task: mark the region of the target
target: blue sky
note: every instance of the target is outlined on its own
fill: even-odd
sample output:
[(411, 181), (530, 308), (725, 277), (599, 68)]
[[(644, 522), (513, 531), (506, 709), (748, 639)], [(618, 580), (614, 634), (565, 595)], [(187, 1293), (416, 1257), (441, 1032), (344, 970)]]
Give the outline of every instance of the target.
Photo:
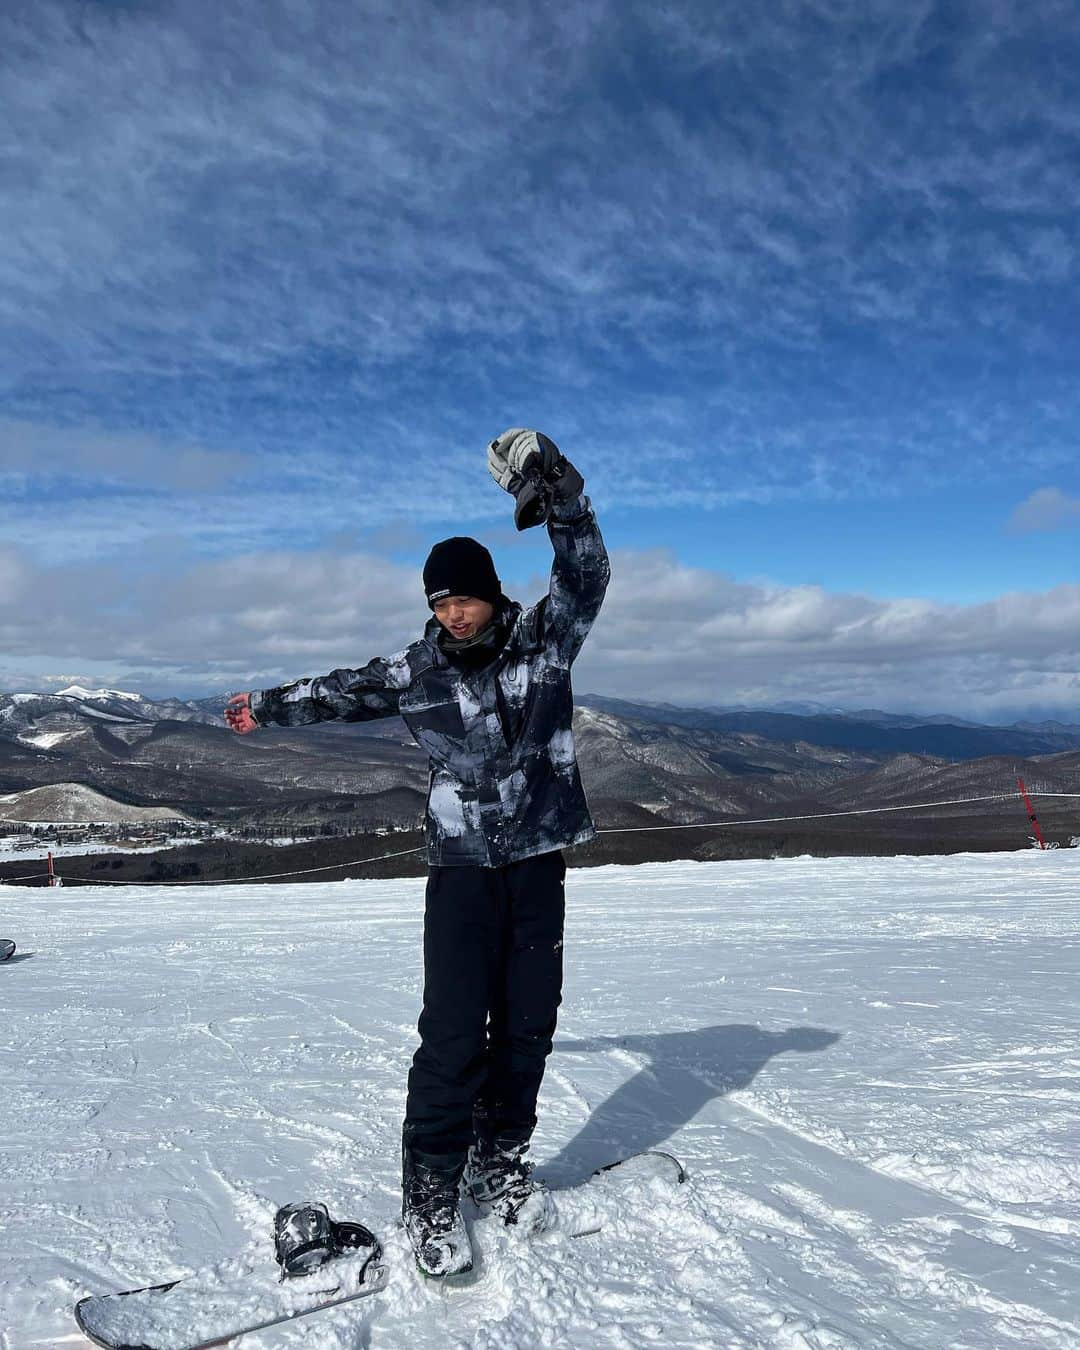
[(791, 698), (1001, 718), (1032, 714), (1080, 718), (1080, 407), (1077, 400), (1080, 167), (1080, 8), (1074, 3), (778, 3), (765, 7), (589, 0), (576, 4), (350, 3), (14, 3), (0, 20), (0, 686), (49, 688), (75, 679), (186, 695), (267, 683), (361, 661), (405, 644), (425, 618), (417, 571), (435, 538), (468, 531), (491, 545), (510, 592), (527, 601), (543, 591), (548, 555), (542, 531), (518, 537), (483, 461), (484, 442), (508, 425), (541, 426), (580, 464), (615, 558), (612, 594), (580, 663), (578, 689), (689, 703), (764, 703)]

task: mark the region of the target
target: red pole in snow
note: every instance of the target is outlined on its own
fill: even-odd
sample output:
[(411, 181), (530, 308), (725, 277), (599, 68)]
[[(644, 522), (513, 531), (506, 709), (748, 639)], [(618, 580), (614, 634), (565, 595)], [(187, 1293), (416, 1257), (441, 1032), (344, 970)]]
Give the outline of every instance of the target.
[(47, 854), (48, 872), (48, 885), (51, 887), (55, 885), (55, 879), (52, 853), (49, 850)]
[(1033, 810), (1032, 805), (1022, 778), (1018, 776), (1017, 781), (1027, 810), (1029, 819), (1033, 826), (1035, 835), (1041, 849), (1045, 849), (1046, 845), (1036, 816)]

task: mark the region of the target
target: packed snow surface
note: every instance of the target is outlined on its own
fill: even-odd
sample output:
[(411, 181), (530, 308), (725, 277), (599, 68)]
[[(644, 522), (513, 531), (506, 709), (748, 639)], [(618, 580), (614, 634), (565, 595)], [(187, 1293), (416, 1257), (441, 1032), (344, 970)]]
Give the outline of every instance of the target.
[(568, 875), (567, 980), (559, 1034), (543, 1090), (535, 1156), (552, 1184), (576, 1184), (607, 1159), (649, 1146), (672, 1149), (687, 1163), (687, 1184), (606, 1209), (602, 1233), (575, 1239), (553, 1234), (531, 1245), (470, 1216), (480, 1264), (475, 1282), (452, 1289), (416, 1276), (397, 1222), (399, 1129), (420, 996), (421, 880), (358, 881), (321, 885), (28, 890), (1, 887), (4, 932), (20, 949), (0, 970), (4, 982), (0, 1334), (3, 1350), (74, 1345), (71, 1309), (80, 1296), (179, 1276), (212, 1262), (266, 1260), (272, 1211), (289, 1199), (324, 1199), (335, 1216), (368, 1222), (387, 1244), (390, 1284), (371, 1299), (244, 1339), (245, 1350), (302, 1345), (313, 1350), (737, 1347), (789, 1350), (989, 1350), (1080, 1347), (1080, 1044), (1076, 1035), (1080, 961), (1080, 855), (1062, 851), (952, 857), (683, 863), (573, 870)]

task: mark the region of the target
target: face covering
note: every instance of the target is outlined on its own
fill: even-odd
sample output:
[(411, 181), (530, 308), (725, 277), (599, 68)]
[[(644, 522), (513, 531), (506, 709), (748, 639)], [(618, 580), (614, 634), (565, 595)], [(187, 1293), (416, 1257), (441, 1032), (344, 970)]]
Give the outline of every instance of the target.
[(509, 635), (505, 608), (497, 611), (487, 625), (471, 637), (456, 640), (445, 628), (439, 635), (439, 646), (454, 663), (476, 669), (488, 664), (500, 651)]

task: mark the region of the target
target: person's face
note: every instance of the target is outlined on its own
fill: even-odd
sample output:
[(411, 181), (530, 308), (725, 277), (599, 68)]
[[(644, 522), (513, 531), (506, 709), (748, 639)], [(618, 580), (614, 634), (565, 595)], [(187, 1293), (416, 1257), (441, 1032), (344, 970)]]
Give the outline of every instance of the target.
[(466, 639), (475, 636), (492, 618), (495, 608), (488, 602), (469, 596), (451, 596), (438, 600), (434, 607), (435, 615), (446, 630), (456, 639)]

